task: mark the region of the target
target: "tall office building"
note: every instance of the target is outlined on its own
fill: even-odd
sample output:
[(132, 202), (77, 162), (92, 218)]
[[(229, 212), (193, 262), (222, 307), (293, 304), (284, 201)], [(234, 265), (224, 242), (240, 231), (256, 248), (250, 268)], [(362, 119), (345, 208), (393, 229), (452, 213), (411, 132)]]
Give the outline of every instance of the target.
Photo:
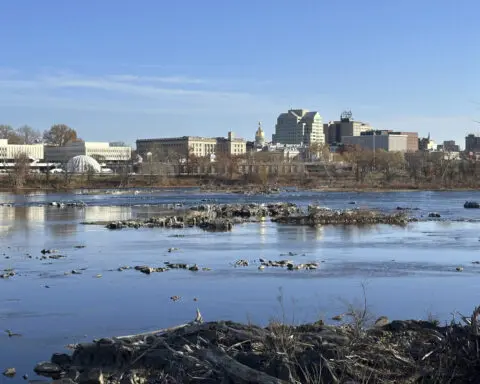
[(275, 127), (275, 133), (272, 138), (273, 140), (273, 144), (303, 144), (308, 145), (316, 143), (323, 144), (325, 143), (325, 137), (323, 130), (322, 118), (319, 113), (314, 111), (310, 112), (303, 109), (290, 109), (288, 112), (280, 114), (277, 119), (277, 123)]
[(369, 131), (374, 129), (367, 123), (353, 120), (351, 111), (346, 111), (342, 113), (339, 121), (332, 121), (328, 123), (324, 124), (324, 132), (327, 144), (333, 145), (343, 143), (342, 137), (350, 136), (360, 136), (364, 132)]

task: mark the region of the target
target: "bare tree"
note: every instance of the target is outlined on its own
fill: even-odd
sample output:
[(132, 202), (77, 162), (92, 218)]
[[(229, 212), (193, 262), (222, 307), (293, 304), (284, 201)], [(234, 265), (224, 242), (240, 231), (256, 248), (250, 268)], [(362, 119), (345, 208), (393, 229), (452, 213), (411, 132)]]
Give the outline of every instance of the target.
[(27, 125), (24, 125), (16, 129), (16, 133), (22, 140), (23, 144), (33, 144), (37, 142), (39, 142), (42, 137), (42, 135), (40, 131), (36, 130), (31, 127)]
[(391, 182), (397, 174), (399, 170), (404, 167), (404, 155), (400, 152), (388, 152), (383, 150), (379, 150), (376, 154), (376, 165), (377, 169), (383, 173), (386, 182)]
[(2, 124), (1, 126), (0, 124), (0, 139), (7, 139), (10, 145), (11, 144), (23, 144), (23, 140), (22, 139), (18, 134), (10, 125), (6, 125)]
[(345, 161), (351, 165), (357, 182), (363, 182), (368, 174), (371, 172), (373, 165), (373, 151), (365, 150), (357, 146), (358, 147), (348, 148), (343, 154)]
[(30, 160), (28, 156), (24, 153), (19, 153), (15, 156), (13, 169), (9, 174), (11, 181), (12, 186), (15, 188), (22, 188), (27, 180), (28, 175), (30, 166)]
[(75, 130), (64, 124), (55, 124), (48, 130), (44, 132), (43, 137), (46, 142), (54, 145), (63, 146), (71, 142), (78, 140), (77, 132)]

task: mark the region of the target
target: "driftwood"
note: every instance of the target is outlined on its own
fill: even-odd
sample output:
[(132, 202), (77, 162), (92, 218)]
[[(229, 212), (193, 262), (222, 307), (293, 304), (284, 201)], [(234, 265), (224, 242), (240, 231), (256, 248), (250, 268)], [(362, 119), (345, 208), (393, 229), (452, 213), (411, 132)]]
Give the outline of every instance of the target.
[(288, 382), (275, 378), (260, 371), (255, 370), (236, 361), (218, 348), (213, 348), (202, 351), (202, 354), (205, 359), (226, 373), (234, 382), (239, 383), (262, 384), (288, 384)]
[(105, 377), (109, 377), (111, 384), (121, 384), (122, 377), (128, 377), (134, 372), (140, 372), (140, 378), (161, 384), (192, 383), (308, 383), (319, 382), (326, 383), (365, 382), (366, 378), (370, 384), (429, 382), (435, 383), (452, 382), (465, 383), (478, 382), (477, 376), (480, 371), (480, 342), (477, 319), (480, 315), (480, 309), (476, 308), (470, 318), (465, 318), (464, 322), (442, 327), (428, 321), (394, 321), (383, 326), (359, 331), (358, 324), (343, 324), (334, 327), (317, 324), (297, 326), (275, 323), (266, 328), (228, 322), (190, 323), (155, 331), (109, 339), (101, 339), (97, 342), (78, 345), (72, 356), (56, 355), (52, 356), (52, 363), (61, 364), (61, 369), (67, 372), (74, 370), (85, 372), (101, 369)]
[(141, 340), (147, 337), (148, 336), (158, 336), (166, 333), (175, 331), (189, 326), (192, 323), (188, 323), (184, 324), (168, 328), (161, 329), (153, 331), (149, 331), (147, 332), (130, 335), (120, 336), (114, 337), (114, 340), (124, 340), (128, 339), (128, 340), (133, 342), (134, 341)]

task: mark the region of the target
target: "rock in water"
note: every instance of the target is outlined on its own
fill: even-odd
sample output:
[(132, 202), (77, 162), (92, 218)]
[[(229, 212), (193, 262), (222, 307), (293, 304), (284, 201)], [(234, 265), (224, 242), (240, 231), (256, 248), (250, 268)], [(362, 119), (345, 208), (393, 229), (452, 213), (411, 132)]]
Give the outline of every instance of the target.
[(4, 376), (10, 377), (14, 377), (16, 374), (16, 369), (14, 368), (7, 368), (3, 373)]
[(68, 366), (70, 365), (72, 361), (70, 355), (61, 353), (56, 353), (52, 355), (51, 359), (51, 363), (64, 367), (64, 366)]
[(43, 376), (50, 377), (55, 377), (60, 375), (62, 371), (62, 368), (58, 365), (53, 363), (47, 362), (40, 362), (35, 366), (34, 371), (36, 373)]
[(480, 208), (480, 203), (479, 203), (475, 201), (466, 201), (464, 204), (464, 208)]

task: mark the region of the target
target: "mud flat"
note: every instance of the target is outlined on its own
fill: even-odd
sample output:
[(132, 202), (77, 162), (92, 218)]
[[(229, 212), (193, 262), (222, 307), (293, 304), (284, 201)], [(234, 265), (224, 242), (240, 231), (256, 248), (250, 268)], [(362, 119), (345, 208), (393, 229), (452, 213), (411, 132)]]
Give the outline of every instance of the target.
[(321, 322), (296, 326), (273, 322), (264, 328), (252, 325), (221, 321), (204, 323), (199, 312), (194, 322), (167, 329), (135, 335), (102, 339), (76, 346), (72, 355), (54, 354), (49, 362), (41, 362), (34, 368), (38, 374), (57, 379), (63, 378), (62, 383), (99, 384), (106, 382), (123, 384), (152, 382), (161, 383), (371, 383), (464, 383), (477, 382), (480, 367), (479, 348), (479, 328), (476, 321), (480, 308), (476, 308), (471, 317), (443, 326), (434, 321), (390, 321), (382, 316), (370, 327), (365, 327), (365, 313), (361, 311), (337, 316), (335, 320), (349, 319), (348, 323), (330, 326)]

